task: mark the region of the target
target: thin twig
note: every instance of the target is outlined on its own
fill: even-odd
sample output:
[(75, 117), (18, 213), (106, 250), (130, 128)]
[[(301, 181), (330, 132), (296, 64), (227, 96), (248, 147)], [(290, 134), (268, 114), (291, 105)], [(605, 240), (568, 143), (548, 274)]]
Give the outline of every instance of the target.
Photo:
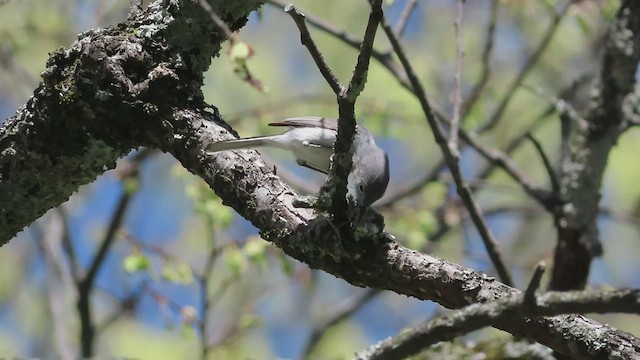
[(360, 50), (354, 71), (346, 92), (345, 97), (354, 101), (364, 88), (367, 76), (367, 70), (368, 70), (373, 51), (373, 45), (378, 25), (382, 16), (381, 0), (373, 0), (372, 2), (371, 11), (360, 48)]
[(464, 54), (463, 43), (463, 32), (462, 28), (463, 16), (463, 6), (464, 0), (457, 0), (457, 12), (456, 19), (454, 22), (454, 26), (456, 38), (456, 62), (454, 78), (454, 89), (453, 111), (450, 123), (449, 139), (448, 144), (450, 150), (455, 156), (459, 156), (458, 139), (458, 134), (460, 122), (462, 99), (461, 91), (462, 63)]
[(102, 321), (102, 322), (96, 325), (96, 332), (100, 333), (104, 331), (112, 325), (119, 319), (135, 310), (143, 294), (145, 289), (149, 285), (146, 280), (137, 285), (135, 289), (121, 299), (114, 294), (109, 294), (119, 301), (118, 308), (114, 310), (114, 312), (106, 316)]
[[(408, 0), (394, 28), (394, 32), (398, 38), (401, 38), (403, 35), (409, 20), (411, 16), (416, 8), (417, 4), (417, 0)], [(390, 53), (392, 50), (390, 48)]]
[(542, 161), (549, 178), (554, 196), (559, 196), (560, 192), (560, 185), (559, 180), (554, 168), (544, 150), (541, 143), (529, 132), (527, 135), (527, 139), (529, 139), (534, 146)]
[(68, 260), (69, 264), (68, 266), (70, 275), (74, 283), (78, 282), (80, 276), (78, 270), (78, 265), (77, 258), (69, 229), (68, 223), (68, 219), (64, 205), (62, 205), (55, 208), (62, 222), (63, 227), (62, 244), (62, 248)]
[(324, 58), (317, 47), (310, 34), (305, 21), (305, 15), (297, 10), (292, 4), (285, 6), (284, 11), (289, 14), (297, 26), (299, 30), (301, 38), (301, 43), (306, 46), (317, 67), (335, 94), (338, 95), (343, 91), (343, 87), (333, 72), (329, 67)]
[(384, 17), (380, 23), (392, 45), (394, 50), (406, 72), (415, 94), (419, 101), (433, 134), (435, 139), (443, 154), (446, 162), (456, 183), (458, 193), (467, 208), (474, 223), (480, 234), (488, 254), (500, 278), (504, 283), (509, 285), (513, 284), (511, 277), (502, 259), (498, 244), (483, 218), (481, 210), (475, 201), (467, 184), (462, 175), (459, 165), (459, 158), (452, 154), (448, 146), (442, 129), (433, 113), (425, 92), (423, 87), (405, 53), (401, 45)]
[[(95, 335), (95, 326), (92, 319), (93, 315), (91, 307), (90, 297), (96, 277), (103, 264), (107, 254), (116, 237), (116, 234), (124, 219), (124, 216), (134, 193), (124, 190), (119, 200), (110, 222), (106, 233), (93, 259), (85, 276), (77, 282), (78, 295), (77, 308), (80, 319), (81, 327), (80, 335), (81, 349), (81, 353), (83, 357), (89, 357), (93, 356), (94, 341)], [(133, 166), (127, 176), (137, 176), (139, 164), (151, 153), (149, 149), (143, 149), (136, 154), (131, 161)]]
[(68, 360), (75, 359), (74, 350), (68, 338), (68, 331), (65, 331), (68, 325), (69, 314), (64, 302), (69, 291), (73, 291), (74, 285), (69, 270), (62, 257), (59, 251), (59, 243), (64, 235), (64, 226), (62, 218), (54, 215), (46, 225), (45, 231), (35, 231), (38, 235), (36, 241), (38, 248), (42, 254), (47, 270), (47, 279), (45, 282), (45, 288), (48, 300), (48, 304), (50, 312), (54, 343), (58, 358)]
[[(319, 17), (306, 13), (305, 18), (309, 24), (335, 37), (355, 49), (359, 49), (362, 41), (354, 35), (350, 34), (343, 30)], [(371, 57), (375, 59), (395, 77), (403, 88), (412, 91), (410, 83), (404, 71), (389, 53), (385, 53), (372, 49)], [(435, 113), (441, 118), (445, 118), (444, 113), (432, 101), (432, 106)], [(279, 0), (268, 0), (268, 3), (277, 6), (284, 6), (285, 3)]]
[(536, 292), (540, 287), (542, 277), (546, 269), (546, 264), (542, 261), (537, 264), (531, 279), (524, 293), (523, 304), (526, 308), (533, 311), (536, 305)]
[[(220, 256), (223, 252), (224, 247), (217, 244), (214, 244), (210, 250), (203, 271), (199, 278), (199, 287), (201, 307), (201, 321), (199, 325), (201, 348), (201, 358), (206, 359), (210, 349), (208, 342), (209, 335), (208, 321), (211, 310), (212, 303), (209, 299), (209, 286), (214, 266)], [(218, 233), (212, 220), (207, 220), (207, 226), (208, 234), (207, 238), (214, 240), (218, 238)]]
[(482, 145), (471, 135), (462, 130), (460, 133), (462, 139), (479, 153), (483, 158), (492, 163), (497, 167), (502, 169), (518, 184), (519, 184), (526, 193), (546, 208), (550, 208), (554, 204), (552, 195), (548, 190), (535, 186), (525, 173), (519, 170), (513, 160), (503, 152), (497, 149), (488, 148)]
[(491, 67), (490, 63), (495, 37), (495, 31), (497, 20), (497, 15), (500, 4), (500, 0), (493, 0), (490, 12), (490, 17), (485, 38), (485, 44), (481, 59), (482, 68), (481, 69), (481, 74), (479, 79), (467, 96), (462, 107), (462, 118), (465, 118), (479, 98), (488, 83), (491, 76)]
[[(334, 25), (327, 22), (323, 19), (319, 17), (311, 15), (300, 10), (299, 11), (304, 13), (305, 18), (307, 22), (313, 26), (322, 30), (328, 33), (354, 48), (360, 48), (361, 38), (349, 33), (342, 29), (341, 29)], [(267, 4), (275, 6), (281, 9), (285, 8), (289, 3), (284, 1), (276, 0), (267, 0)]]

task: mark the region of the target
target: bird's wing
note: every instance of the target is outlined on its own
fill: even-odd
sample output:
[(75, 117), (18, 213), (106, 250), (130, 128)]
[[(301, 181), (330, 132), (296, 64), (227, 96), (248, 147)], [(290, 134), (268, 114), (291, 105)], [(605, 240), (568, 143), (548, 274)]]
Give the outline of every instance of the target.
[(290, 118), (283, 120), (279, 122), (270, 123), (269, 126), (284, 126), (296, 128), (307, 127), (315, 127), (324, 128), (332, 130), (337, 131), (338, 127), (337, 119), (319, 117), (315, 116), (303, 116), (299, 117)]

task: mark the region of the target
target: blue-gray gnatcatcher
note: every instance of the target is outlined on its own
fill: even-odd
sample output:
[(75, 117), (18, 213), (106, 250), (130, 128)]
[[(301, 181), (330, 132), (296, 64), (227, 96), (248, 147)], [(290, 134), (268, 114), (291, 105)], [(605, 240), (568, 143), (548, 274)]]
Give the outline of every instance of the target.
[[(273, 147), (291, 151), (297, 159), (297, 164), (326, 174), (329, 169), (333, 152), (333, 145), (336, 140), (338, 124), (336, 119), (331, 119), (312, 116), (290, 118), (279, 122), (268, 124), (272, 126), (285, 126), (289, 127), (288, 131), (279, 135), (254, 137), (217, 142), (213, 143), (207, 147), (207, 153), (213, 153), (223, 151), (261, 147)], [(383, 196), (389, 181), (389, 163), (388, 158), (384, 151), (376, 145), (374, 138), (369, 131), (362, 126), (358, 124), (353, 144), (352, 170), (348, 177), (348, 194), (354, 201), (356, 206), (366, 208)]]

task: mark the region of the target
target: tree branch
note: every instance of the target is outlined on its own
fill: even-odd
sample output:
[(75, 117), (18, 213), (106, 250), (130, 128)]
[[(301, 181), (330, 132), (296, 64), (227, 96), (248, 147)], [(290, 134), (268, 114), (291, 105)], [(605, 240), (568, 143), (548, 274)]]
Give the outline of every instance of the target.
[(507, 322), (515, 318), (525, 317), (548, 316), (574, 312), (587, 313), (601, 313), (614, 312), (640, 314), (640, 290), (616, 290), (599, 292), (590, 291), (580, 292), (549, 292), (536, 298), (537, 307), (533, 308), (527, 307), (520, 296), (502, 299), (486, 304), (474, 304), (456, 311), (449, 315), (435, 319), (399, 335), (385, 340), (372, 346), (356, 356), (356, 359), (378, 360), (385, 359), (401, 359), (415, 354), (431, 345), (444, 341), (449, 341), (469, 332), (493, 325)]
[(561, 161), (560, 192), (564, 205), (556, 211), (557, 243), (551, 280), (549, 287), (553, 290), (566, 290), (583, 288), (587, 281), (592, 257), (600, 254), (602, 250), (598, 237), (596, 222), (599, 205), (602, 181), (609, 154), (619, 137), (627, 129), (623, 107), (625, 99), (634, 92), (637, 67), (640, 60), (640, 2), (624, 0), (618, 12), (614, 23), (605, 41), (605, 50), (600, 71), (599, 84), (591, 101), (588, 112), (584, 118), (586, 126), (570, 126), (567, 140), (567, 151), (563, 152)]
[(432, 110), (425, 91), (413, 68), (405, 54), (401, 45), (384, 17), (381, 23), (382, 27), (390, 41), (394, 50), (400, 61), (406, 73), (414, 93), (422, 106), (423, 112), (428, 122), (435, 139), (443, 154), (446, 163), (449, 168), (456, 183), (457, 191), (468, 210), (475, 225), (479, 232), (489, 256), (500, 278), (507, 284), (512, 284), (513, 282), (500, 253), (498, 244), (483, 218), (480, 208), (475, 201), (468, 185), (462, 175), (459, 165), (459, 155), (456, 153), (452, 153), (448, 146), (444, 133)]

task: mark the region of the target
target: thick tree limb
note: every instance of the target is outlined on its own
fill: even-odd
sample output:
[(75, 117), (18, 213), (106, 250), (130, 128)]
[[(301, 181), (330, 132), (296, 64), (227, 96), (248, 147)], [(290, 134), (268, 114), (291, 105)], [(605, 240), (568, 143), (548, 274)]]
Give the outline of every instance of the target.
[[(185, 1), (171, 3), (165, 7), (160, 1), (150, 5), (145, 13), (138, 14), (117, 27), (88, 31), (82, 34), (69, 50), (59, 49), (52, 54), (42, 75), (42, 82), (26, 105), (0, 127), (0, 244), (4, 244), (19, 231), (49, 209), (67, 200), (80, 185), (92, 182), (99, 174), (115, 166), (115, 160), (137, 147), (144, 145), (157, 145), (158, 139), (146, 128), (170, 126), (164, 119), (171, 116), (173, 107), (194, 104), (200, 105), (202, 101), (200, 90), (204, 72), (219, 49), (223, 37), (199, 4)], [(245, 1), (239, 4), (227, 2), (220, 4), (217, 12), (234, 30), (243, 25), (249, 12), (256, 8), (260, 1)], [(122, 137), (121, 131), (128, 129), (133, 136)]]
[(551, 290), (566, 290), (583, 288), (588, 276), (592, 257), (601, 253), (595, 221), (598, 213), (602, 181), (609, 154), (621, 133), (627, 129), (623, 108), (624, 100), (634, 92), (635, 76), (640, 57), (640, 1), (625, 0), (622, 5), (605, 43), (605, 49), (599, 81), (584, 124), (572, 124), (566, 146), (568, 153), (563, 153), (560, 181), (560, 194), (563, 204), (555, 213), (555, 220), (557, 228), (557, 244), (554, 257), (554, 264), (550, 286)]
[(450, 341), (462, 335), (498, 322), (504, 322), (514, 318), (559, 314), (577, 311), (584, 313), (603, 312), (640, 313), (640, 290), (626, 290), (604, 291), (551, 292), (538, 296), (534, 296), (535, 307), (528, 306), (526, 298), (519, 296), (511, 298), (503, 298), (487, 304), (473, 304), (449, 314), (427, 322), (393, 337), (383, 340), (357, 355), (357, 359), (377, 360), (390, 359), (402, 359), (415, 354), (431, 345), (444, 341)]

